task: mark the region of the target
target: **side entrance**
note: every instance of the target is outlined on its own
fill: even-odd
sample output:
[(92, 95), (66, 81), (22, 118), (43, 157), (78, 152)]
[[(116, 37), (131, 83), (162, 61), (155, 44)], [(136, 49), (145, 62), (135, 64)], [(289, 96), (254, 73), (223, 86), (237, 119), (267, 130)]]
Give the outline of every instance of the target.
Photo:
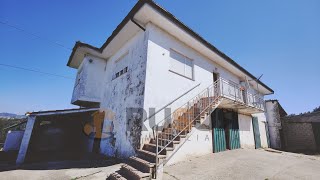
[(221, 109), (216, 109), (211, 115), (212, 126), (213, 146), (213, 152), (220, 152), (229, 149), (229, 150), (236, 149), (240, 148), (239, 123), (238, 125), (238, 113)]
[(257, 117), (253, 117), (252, 120), (253, 128), (254, 136), (255, 144), (255, 148), (257, 149), (261, 148), (261, 140), (260, 135), (259, 124), (258, 119)]

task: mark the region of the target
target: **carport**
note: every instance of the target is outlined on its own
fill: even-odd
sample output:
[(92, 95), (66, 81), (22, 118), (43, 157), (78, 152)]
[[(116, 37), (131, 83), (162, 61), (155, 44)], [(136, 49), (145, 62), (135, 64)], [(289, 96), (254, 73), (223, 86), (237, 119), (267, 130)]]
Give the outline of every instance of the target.
[(26, 127), (20, 147), (16, 163), (18, 164), (25, 162), (54, 161), (59, 160), (75, 160), (86, 159), (93, 155), (93, 153), (99, 152), (100, 139), (95, 138), (96, 129), (93, 121), (96, 114), (100, 111), (96, 108), (82, 108), (80, 109), (71, 109), (51, 111), (34, 112), (27, 114), (28, 118)]

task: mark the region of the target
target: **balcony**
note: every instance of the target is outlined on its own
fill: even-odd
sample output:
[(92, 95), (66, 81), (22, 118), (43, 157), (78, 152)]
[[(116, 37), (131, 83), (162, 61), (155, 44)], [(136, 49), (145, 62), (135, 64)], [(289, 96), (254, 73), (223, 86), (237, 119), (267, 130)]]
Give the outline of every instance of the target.
[(237, 110), (239, 112), (245, 114), (249, 114), (260, 113), (264, 111), (264, 104), (263, 95), (256, 93), (254, 94), (240, 85), (228, 80), (221, 78), (218, 79), (216, 94), (217, 92), (219, 96), (223, 98), (223, 100), (219, 106), (220, 107), (224, 108)]

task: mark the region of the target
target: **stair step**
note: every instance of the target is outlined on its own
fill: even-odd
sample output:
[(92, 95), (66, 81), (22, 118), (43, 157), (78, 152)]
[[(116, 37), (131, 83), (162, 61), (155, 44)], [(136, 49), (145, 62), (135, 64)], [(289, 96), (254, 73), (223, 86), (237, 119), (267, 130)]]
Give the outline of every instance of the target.
[[(179, 141), (177, 140), (172, 141), (167, 139), (158, 138), (158, 145), (161, 146), (166, 146), (169, 142), (171, 143), (167, 146), (172, 147), (173, 147), (173, 144), (178, 144), (180, 143), (180, 139)], [(151, 139), (150, 144), (156, 144), (156, 140), (155, 139)]]
[(159, 137), (164, 139), (168, 139), (172, 140), (174, 138), (176, 140), (180, 140), (180, 137), (172, 134), (170, 133), (163, 132), (158, 135)]
[(153, 169), (155, 165), (155, 163), (152, 163), (143, 159), (133, 156), (128, 159), (127, 164), (133, 167), (142, 172), (147, 173), (152, 173), (153, 171)]
[[(171, 128), (165, 128), (162, 133), (167, 133), (171, 134), (178, 133), (180, 132), (179, 130)], [(181, 134), (185, 134), (188, 133), (188, 130), (184, 130), (183, 133), (182, 131)]]
[(110, 174), (107, 178), (106, 180), (127, 180), (127, 179), (118, 173), (117, 172), (113, 172), (115, 173)]
[(150, 162), (135, 156), (133, 156), (128, 159), (138, 162), (147, 166), (151, 168), (153, 168), (155, 164), (155, 163)]
[[(155, 153), (156, 153), (156, 145), (155, 144), (145, 143), (142, 149), (148, 151)], [(164, 148), (164, 150), (160, 152), (160, 154), (165, 155), (166, 154), (166, 150)], [(158, 148), (158, 152), (159, 151), (163, 148), (159, 146)]]
[[(148, 143), (149, 144), (144, 144), (144, 148), (142, 149), (153, 152), (155, 153), (156, 151), (156, 144), (152, 144)], [(172, 151), (175, 149), (172, 147), (165, 147), (165, 151)], [(164, 146), (158, 146), (158, 147), (159, 152), (162, 148), (163, 149)]]
[(120, 172), (120, 174), (129, 180), (136, 180), (147, 179), (151, 179), (151, 173), (144, 173), (131, 166), (127, 164), (123, 164), (121, 168), (119, 172)]
[[(150, 152), (151, 151), (141, 150), (137, 150), (138, 156), (140, 158), (152, 163), (155, 163), (156, 161), (156, 153)], [(162, 154), (158, 155), (158, 157), (161, 161), (161, 159), (165, 159), (166, 157), (166, 155), (160, 155)]]

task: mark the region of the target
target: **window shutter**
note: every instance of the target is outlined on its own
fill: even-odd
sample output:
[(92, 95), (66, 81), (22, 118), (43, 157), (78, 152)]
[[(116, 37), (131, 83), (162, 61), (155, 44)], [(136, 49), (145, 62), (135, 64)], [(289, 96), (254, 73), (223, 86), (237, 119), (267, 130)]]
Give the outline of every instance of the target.
[(184, 57), (174, 51), (171, 51), (170, 54), (171, 59), (170, 62), (170, 70), (171, 70), (178, 73), (182, 75), (184, 75)]
[(193, 79), (193, 64), (192, 60), (185, 56), (173, 50), (170, 50), (170, 70), (184, 76), (188, 78)]

